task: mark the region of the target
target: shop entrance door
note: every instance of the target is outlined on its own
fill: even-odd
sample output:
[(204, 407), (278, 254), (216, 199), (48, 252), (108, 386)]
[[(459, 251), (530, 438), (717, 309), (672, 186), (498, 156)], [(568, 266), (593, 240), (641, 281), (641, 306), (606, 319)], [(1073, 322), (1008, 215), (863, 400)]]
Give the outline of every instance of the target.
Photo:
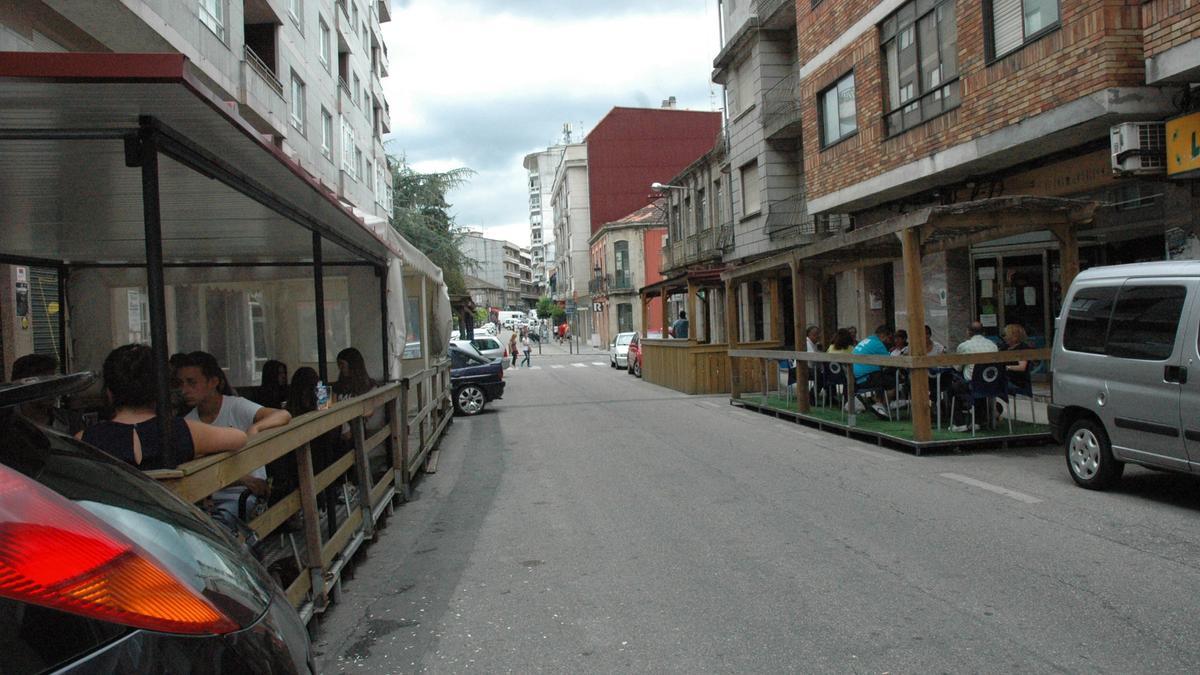
[(1049, 295), (1046, 251), (1041, 251), (976, 257), (974, 261), (975, 304), (976, 318), (984, 324), (986, 335), (999, 337), (1005, 324), (1018, 323), (1025, 329), (1033, 346), (1040, 347), (1048, 344), (1051, 313), (1048, 304)]

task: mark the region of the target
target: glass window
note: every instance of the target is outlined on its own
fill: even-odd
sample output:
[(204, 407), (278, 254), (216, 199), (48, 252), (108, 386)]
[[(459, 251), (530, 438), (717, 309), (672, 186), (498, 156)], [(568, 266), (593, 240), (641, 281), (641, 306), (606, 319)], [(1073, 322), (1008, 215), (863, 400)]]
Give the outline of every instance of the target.
[(292, 126), (299, 130), (301, 134), (305, 134), (305, 85), (293, 70), (291, 78), (291, 118)]
[(360, 148), (355, 147), (354, 152), (354, 177), (359, 180), (363, 175), (363, 154)]
[(854, 74), (850, 73), (828, 89), (820, 94), (822, 145), (830, 145), (856, 132), (856, 107)]
[(708, 225), (706, 218), (706, 193), (703, 187), (696, 190), (696, 200), (695, 219), (697, 231), (707, 229)]
[(629, 245), (627, 241), (616, 241), (614, 245), (614, 287), (620, 289), (626, 289), (632, 287), (629, 264)]
[(319, 48), (320, 52), (319, 57), (320, 61), (324, 66), (328, 73), (331, 69), (331, 46), (332, 44), (330, 28), (322, 16), (319, 19)]
[[(632, 304), (628, 303), (619, 303), (617, 306), (617, 318), (618, 324), (617, 328), (618, 332), (633, 332), (633, 311)], [(617, 344), (628, 344), (632, 336), (624, 336), (617, 339)]]
[(322, 125), (321, 148), (322, 154), (327, 158), (332, 159), (333, 125), (332, 115), (322, 107), (321, 113), (322, 115)]
[(998, 58), (1016, 50), (1045, 32), (1059, 25), (1060, 17), (1058, 0), (990, 0), (988, 16), (990, 23), (988, 30), (991, 58)]
[(288, 0), (288, 8), (289, 14), (293, 21), (299, 24), (302, 22), (303, 7), (302, 0)]
[(1169, 358), (1173, 350), (1180, 317), (1186, 296), (1186, 288), (1182, 286), (1126, 286), (1121, 289), (1113, 312), (1107, 343), (1107, 352), (1110, 356), (1142, 360), (1163, 360)]
[(927, 0), (915, 0), (902, 7), (880, 25), (885, 75), (887, 79), (885, 107), (887, 111), (886, 122), (888, 135), (896, 134), (957, 106), (960, 102), (957, 65), (957, 36), (954, 1), (945, 0), (935, 5)]
[(223, 41), (225, 38), (225, 11), (224, 4), (225, 0), (199, 0), (199, 17), (202, 23), (206, 26), (219, 38)]
[(1070, 351), (1100, 354), (1105, 353), (1105, 342), (1114, 299), (1117, 293), (1117, 287), (1094, 287), (1079, 289), (1072, 298), (1069, 307), (1063, 337), (1063, 348)]
[(741, 195), (743, 207), (742, 212), (744, 216), (759, 212), (761, 208), (761, 193), (759, 183), (759, 177), (757, 161), (753, 161), (741, 167), (739, 173), (741, 180)]

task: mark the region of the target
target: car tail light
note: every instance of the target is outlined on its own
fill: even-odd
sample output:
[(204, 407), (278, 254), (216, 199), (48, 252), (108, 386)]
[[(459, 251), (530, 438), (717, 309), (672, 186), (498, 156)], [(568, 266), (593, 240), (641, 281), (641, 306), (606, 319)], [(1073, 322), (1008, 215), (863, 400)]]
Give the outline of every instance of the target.
[(178, 579), (143, 549), (105, 523), (62, 496), (10, 468), (0, 465), (0, 596), (106, 621), (148, 630), (188, 634), (216, 634), (235, 631), (240, 627), (195, 590)]

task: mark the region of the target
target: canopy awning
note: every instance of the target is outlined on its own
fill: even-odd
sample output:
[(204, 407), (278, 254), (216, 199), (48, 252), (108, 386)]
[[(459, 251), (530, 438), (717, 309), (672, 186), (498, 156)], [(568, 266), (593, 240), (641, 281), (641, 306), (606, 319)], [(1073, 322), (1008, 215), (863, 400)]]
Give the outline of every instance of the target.
[(157, 143), (163, 259), (167, 264), (309, 262), (314, 256), (310, 230), (336, 246), (325, 246), (325, 263), (364, 261), (382, 265), (390, 254), (401, 254), (387, 239), (387, 223), (368, 225), (333, 193), (237, 114), (237, 103), (216, 98), (184, 56), (176, 54), (64, 54), (0, 52), (0, 240), (0, 255), (77, 264), (115, 263), (136, 265), (145, 263), (142, 170), (127, 163), (127, 144), (153, 132)]
[(678, 287), (686, 288), (689, 282), (699, 285), (721, 285), (723, 268), (711, 268), (713, 269), (693, 270), (643, 287), (638, 291), (642, 295), (657, 295)]
[(965, 247), (982, 242), (1029, 232), (1083, 224), (1091, 221), (1099, 202), (1062, 198), (1016, 195), (922, 208), (856, 229), (831, 235), (815, 243), (802, 246), (740, 266), (723, 274), (723, 278), (731, 279), (762, 274), (786, 267), (794, 262), (810, 267), (846, 269), (874, 264), (901, 257), (900, 233), (919, 228), (921, 251), (928, 253)]

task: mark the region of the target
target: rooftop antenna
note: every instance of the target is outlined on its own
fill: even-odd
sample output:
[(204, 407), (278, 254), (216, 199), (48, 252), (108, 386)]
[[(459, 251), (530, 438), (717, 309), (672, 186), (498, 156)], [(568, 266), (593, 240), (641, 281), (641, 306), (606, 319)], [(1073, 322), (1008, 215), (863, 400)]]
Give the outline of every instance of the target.
[(572, 142), (571, 138), (572, 134), (571, 127), (569, 123), (563, 123), (563, 140), (564, 144), (569, 144)]

